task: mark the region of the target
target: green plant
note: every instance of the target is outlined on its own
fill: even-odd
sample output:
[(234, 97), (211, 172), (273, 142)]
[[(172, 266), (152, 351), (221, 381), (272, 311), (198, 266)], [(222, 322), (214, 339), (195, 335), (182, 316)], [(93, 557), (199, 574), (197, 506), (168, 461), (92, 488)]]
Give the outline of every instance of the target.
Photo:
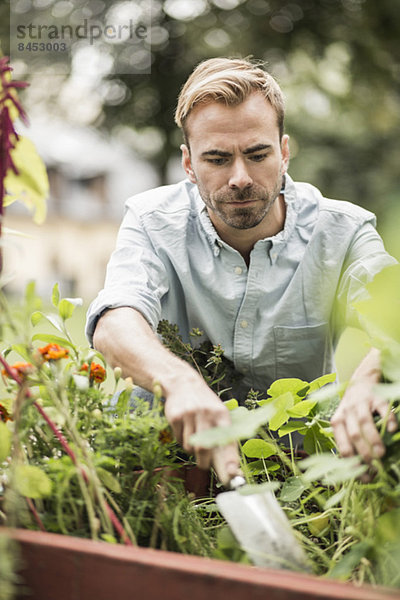
[[(263, 491), (262, 483), (273, 482), (280, 502), (303, 544), (314, 573), (361, 583), (365, 582), (389, 585), (400, 585), (396, 570), (400, 546), (400, 532), (396, 523), (400, 512), (400, 476), (397, 459), (393, 460), (394, 448), (398, 454), (398, 433), (391, 437), (385, 432), (382, 420), (378, 423), (391, 450), (383, 461), (375, 460), (376, 475), (371, 483), (363, 483), (357, 478), (369, 468), (359, 462), (358, 457), (340, 458), (337, 454), (334, 440), (327, 416), (327, 401), (332, 406), (333, 393), (325, 389), (317, 393), (318, 388), (335, 377), (326, 376), (310, 383), (296, 379), (277, 380), (268, 391), (269, 399), (251, 399), (249, 408), (236, 406), (231, 402), (232, 425), (202, 432), (193, 437), (192, 442), (209, 447), (220, 445), (236, 440), (241, 441), (242, 468), (249, 484), (259, 484), (252, 487), (253, 492)], [(303, 436), (304, 446), (309, 456), (304, 459), (304, 452), (296, 450), (291, 437), (294, 431)], [(281, 440), (288, 435), (288, 445), (284, 446)]]
[[(80, 302), (76, 299), (61, 298), (56, 284), (52, 296), (53, 312), (45, 314), (31, 284), (27, 290), (24, 306), (16, 322), (8, 313), (6, 327), (8, 337), (11, 329), (15, 342), (4, 350), (0, 359), (3, 364), (2, 414), (4, 422), (0, 423), (2, 444), (0, 458), (4, 495), (3, 518), (7, 523), (116, 542), (119, 538), (124, 542), (206, 555), (212, 554), (214, 534), (208, 535), (201, 509), (185, 492), (180, 475), (183, 466), (191, 463), (190, 458), (183, 455), (171, 435), (157, 392), (153, 408), (137, 399), (135, 411), (131, 409), (132, 381), (120, 382), (120, 369), (115, 370), (115, 384), (113, 392), (105, 392), (102, 387), (106, 372), (102, 357), (92, 349), (77, 347), (69, 335), (67, 322)], [(31, 330), (43, 321), (50, 322), (56, 331), (55, 335)], [(7, 359), (12, 351), (24, 359), (9, 366)], [(2, 298), (3, 314), (7, 314), (7, 303)], [(214, 525), (208, 513), (207, 520), (212, 531)], [(122, 384), (117, 402), (114, 392)], [(26, 325), (28, 316), (32, 326)]]
[[(122, 379), (118, 367), (114, 372), (114, 386), (104, 386), (105, 366), (102, 357), (92, 349), (75, 345), (67, 325), (80, 303), (78, 299), (61, 298), (57, 285), (53, 288), (51, 312), (45, 312), (32, 284), (28, 285), (24, 303), (13, 317), (4, 298), (0, 299), (4, 339), (12, 340), (0, 356), (4, 369), (0, 400), (0, 482), (4, 497), (0, 517), (4, 523), (109, 541), (148, 546), (244, 562), (249, 561), (219, 514), (212, 496), (198, 501), (185, 492), (180, 472), (194, 462), (176, 445), (163, 412), (160, 388), (156, 383), (154, 407), (136, 398), (135, 409), (131, 405), (133, 383)], [(166, 345), (198, 370), (231, 410), (232, 425), (198, 433), (192, 441), (209, 447), (237, 440), (240, 444), (243, 472), (253, 492), (272, 486), (308, 556), (313, 573), (349, 581), (400, 586), (396, 568), (399, 556), (400, 474), (398, 463), (400, 433), (387, 434), (384, 418), (376, 421), (389, 450), (384, 459), (374, 461), (375, 478), (367, 484), (357, 479), (369, 468), (356, 458), (339, 458), (329, 420), (346, 385), (334, 383), (334, 373), (309, 382), (298, 379), (276, 380), (264, 395), (251, 389), (243, 407), (232, 397), (233, 368), (220, 347), (202, 341), (197, 347), (183, 342), (175, 325), (163, 321), (158, 328)], [(391, 398), (397, 414), (398, 381), (378, 385), (379, 392)], [(56, 333), (41, 332), (42, 323), (50, 324)], [(22, 360), (10, 365), (7, 360), (17, 354)], [(201, 332), (192, 331), (194, 341), (200, 340)]]

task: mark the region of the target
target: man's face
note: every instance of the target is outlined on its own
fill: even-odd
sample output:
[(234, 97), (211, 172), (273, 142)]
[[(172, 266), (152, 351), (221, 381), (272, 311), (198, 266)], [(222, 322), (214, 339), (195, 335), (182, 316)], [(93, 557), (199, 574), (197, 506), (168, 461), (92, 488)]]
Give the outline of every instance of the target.
[(281, 188), (283, 175), (286, 171), (289, 158), (288, 137), (284, 136), (280, 141), (276, 112), (260, 92), (254, 92), (241, 104), (234, 106), (228, 106), (221, 102), (212, 102), (194, 107), (187, 120), (187, 131), (190, 150), (183, 144), (182, 148), (182, 162), (190, 181), (197, 184), (201, 196), (217, 231), (221, 228), (250, 229), (262, 223), (268, 213), (272, 212)]

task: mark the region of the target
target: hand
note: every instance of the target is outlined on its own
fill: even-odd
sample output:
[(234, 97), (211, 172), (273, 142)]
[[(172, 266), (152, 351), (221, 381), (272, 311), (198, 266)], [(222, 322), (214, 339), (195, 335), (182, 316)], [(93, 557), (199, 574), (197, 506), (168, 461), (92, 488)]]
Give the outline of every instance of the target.
[(229, 412), (217, 395), (201, 379), (197, 381), (192, 380), (188, 383), (178, 383), (166, 397), (165, 410), (165, 415), (171, 426), (177, 440), (187, 452), (194, 453), (198, 467), (206, 470), (213, 465), (221, 482), (226, 486), (234, 476), (240, 473), (239, 464), (239, 456), (236, 444), (232, 444), (222, 447), (217, 447), (212, 449), (192, 446), (190, 440), (192, 434), (214, 427), (227, 425), (231, 423)]
[(395, 416), (390, 410), (390, 405), (383, 399), (374, 394), (373, 386), (376, 382), (377, 377), (373, 378), (364, 377), (351, 382), (345, 393), (339, 406), (331, 420), (333, 430), (340, 453), (344, 456), (360, 455), (365, 462), (370, 463), (373, 459), (382, 457), (385, 452), (385, 447), (374, 423), (373, 413), (377, 412), (383, 418), (388, 417), (387, 424), (387, 431), (392, 432), (397, 429), (397, 422)]

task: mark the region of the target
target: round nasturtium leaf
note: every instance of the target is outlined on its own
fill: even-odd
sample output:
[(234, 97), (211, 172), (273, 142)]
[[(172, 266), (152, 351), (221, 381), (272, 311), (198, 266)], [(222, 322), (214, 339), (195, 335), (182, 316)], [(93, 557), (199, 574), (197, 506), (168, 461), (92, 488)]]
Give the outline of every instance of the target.
[(251, 439), (246, 441), (242, 448), (242, 450), (246, 457), (253, 458), (267, 458), (272, 455), (276, 454), (276, 450), (273, 444), (270, 444), (265, 441), (261, 439)]
[(15, 472), (15, 482), (17, 490), (22, 496), (35, 499), (48, 495), (51, 491), (52, 483), (48, 476), (38, 467), (31, 465), (17, 465)]

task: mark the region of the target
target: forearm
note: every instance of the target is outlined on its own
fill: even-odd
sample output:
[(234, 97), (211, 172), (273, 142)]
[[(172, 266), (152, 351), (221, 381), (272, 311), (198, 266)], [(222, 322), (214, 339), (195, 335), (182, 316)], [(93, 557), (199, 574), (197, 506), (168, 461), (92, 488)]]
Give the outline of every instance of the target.
[(142, 315), (134, 309), (127, 307), (108, 310), (98, 321), (93, 338), (94, 347), (102, 353), (108, 363), (113, 367), (120, 366), (124, 377), (131, 377), (135, 384), (152, 391), (155, 380), (161, 384), (163, 391), (166, 395), (183, 379), (197, 381), (200, 377), (189, 365), (181, 360), (164, 347)]
[(213, 427), (227, 425), (231, 423), (229, 412), (220, 399), (207, 385), (202, 377), (189, 365), (174, 355), (162, 345), (142, 315), (132, 308), (124, 307), (107, 311), (100, 319), (96, 327), (93, 340), (95, 348), (101, 352), (111, 366), (120, 366), (125, 377), (131, 376), (134, 383), (151, 391), (156, 381), (160, 383), (165, 399), (165, 415), (171, 426), (177, 440), (187, 451), (195, 453), (197, 464), (204, 469), (213, 464), (221, 481), (226, 484), (239, 472), (239, 457), (235, 443), (210, 450), (200, 447), (192, 448), (191, 437), (194, 433)]
[(378, 383), (380, 379), (381, 375), (380, 355), (380, 351), (376, 348), (372, 348), (367, 354), (361, 361), (353, 373), (350, 379), (350, 383), (354, 383), (358, 381), (367, 379), (373, 384)]

